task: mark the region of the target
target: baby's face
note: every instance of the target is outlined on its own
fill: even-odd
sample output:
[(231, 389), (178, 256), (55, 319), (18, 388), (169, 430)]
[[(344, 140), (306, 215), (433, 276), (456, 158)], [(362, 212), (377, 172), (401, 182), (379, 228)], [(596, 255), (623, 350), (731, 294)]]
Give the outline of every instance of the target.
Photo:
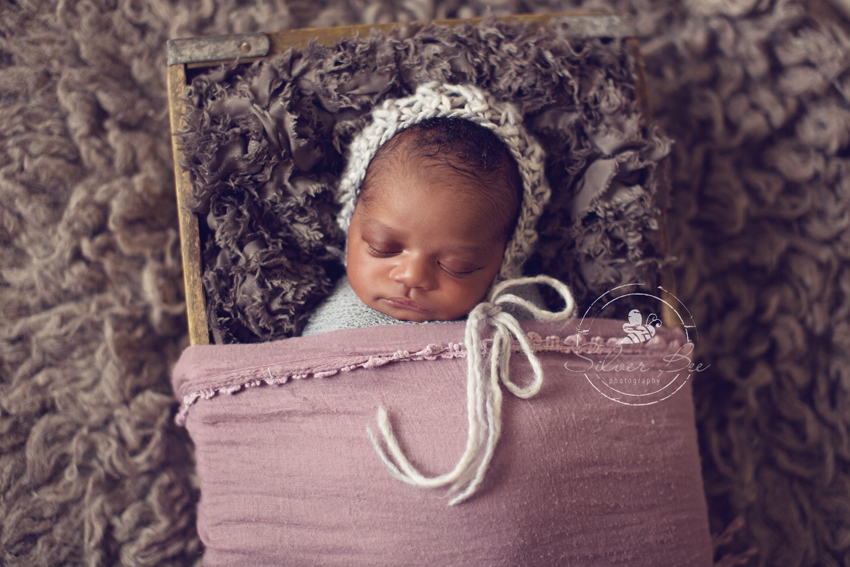
[(464, 316), (484, 298), (501, 264), (506, 243), (492, 217), (492, 207), (476, 191), (472, 180), (446, 165), (429, 159), (417, 160), (392, 160), (384, 165), (371, 178), (368, 202), (360, 201), (355, 208), (348, 233), (347, 274), (353, 290), (365, 304), (398, 320), (417, 321), (455, 320)]

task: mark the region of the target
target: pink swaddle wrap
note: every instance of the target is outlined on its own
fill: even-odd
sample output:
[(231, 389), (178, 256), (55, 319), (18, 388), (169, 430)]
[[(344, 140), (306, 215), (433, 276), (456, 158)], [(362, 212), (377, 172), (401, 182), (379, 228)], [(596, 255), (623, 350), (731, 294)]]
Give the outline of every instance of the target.
[[(183, 403), (180, 415), (194, 440), (202, 495), (198, 513), (199, 532), (206, 548), (204, 565), (710, 565), (712, 556), (689, 382), (666, 400), (646, 406), (620, 405), (601, 395), (582, 373), (568, 370), (587, 366), (586, 358), (602, 362), (604, 355), (576, 355), (576, 323), (523, 323), (546, 375), (538, 395), (523, 401), (504, 391), (501, 437), (483, 484), (469, 500), (450, 508), (446, 489), (423, 489), (410, 486), (389, 475), (366, 434), (366, 427), (376, 428), (375, 408), (386, 407), (402, 448), (416, 466), (431, 476), (451, 470), (467, 441), (466, 370), (463, 323), (372, 327), (254, 345), (189, 347), (174, 370), (174, 389)], [(652, 343), (626, 348), (617, 361), (662, 366), (682, 336), (662, 329)], [(594, 331), (605, 341), (623, 336), (622, 321), (597, 321)], [(529, 363), (519, 355), (511, 360), (511, 378), (521, 385)], [(609, 366), (608, 377), (628, 377), (632, 373)]]

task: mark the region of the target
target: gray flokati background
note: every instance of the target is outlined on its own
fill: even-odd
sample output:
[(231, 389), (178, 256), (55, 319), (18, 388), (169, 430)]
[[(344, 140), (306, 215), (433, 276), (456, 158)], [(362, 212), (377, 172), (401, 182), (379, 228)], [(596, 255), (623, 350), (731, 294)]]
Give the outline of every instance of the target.
[[(165, 83), (165, 40), (183, 36), (484, 14), (485, 3), (270, 1), (266, 2), (62, 1), (17, 0), (0, 6), (0, 310), (0, 563), (12, 565), (187, 565), (199, 560), (200, 547), (194, 529), (191, 451), (184, 432), (172, 425), (173, 405), (168, 371), (186, 342)], [(850, 565), (850, 232), (850, 36), (847, 23), (819, 3), (787, 0), (645, 0), (572, 3), (507, 1), (488, 4), (496, 14), (612, 7), (636, 13), (657, 121), (673, 138), (673, 208), (669, 214), (680, 295), (699, 325), (703, 361), (712, 365), (694, 384), (712, 529), (719, 533), (740, 515), (744, 526), (723, 541), (718, 557), (757, 548), (750, 565)]]

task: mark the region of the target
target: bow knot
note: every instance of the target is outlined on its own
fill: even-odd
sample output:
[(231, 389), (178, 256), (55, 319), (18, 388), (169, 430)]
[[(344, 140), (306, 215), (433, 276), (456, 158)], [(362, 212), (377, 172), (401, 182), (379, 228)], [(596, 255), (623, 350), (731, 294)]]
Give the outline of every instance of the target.
[[(502, 394), (499, 383), (503, 384), (513, 395), (525, 400), (538, 394), (543, 382), (542, 367), (517, 319), (504, 308), (507, 304), (526, 311), (535, 319), (541, 321), (565, 320), (571, 316), (574, 308), (574, 300), (567, 286), (558, 280), (545, 276), (537, 276), (504, 281), (493, 287), (488, 301), (479, 303), (468, 315), (465, 333), (468, 372), (467, 381), (468, 435), (466, 449), (452, 472), (434, 477), (425, 477), (409, 462), (400, 447), (383, 408), (379, 408), (378, 419), (386, 450), (378, 441), (369, 428), (368, 433), (381, 459), (393, 475), (405, 482), (422, 487), (437, 487), (451, 484), (454, 491), (463, 488), (449, 503), (454, 505), (470, 497), (481, 483), (494, 453), (501, 429), (501, 408)], [(546, 284), (554, 288), (566, 302), (562, 311), (551, 312), (505, 290), (530, 284)], [(510, 379), (509, 367), (512, 338), (516, 340), (531, 365), (534, 379), (525, 386), (519, 386)], [(485, 325), (494, 328), (489, 357), (489, 373), (485, 373), (485, 365), (482, 359), (482, 336)]]
[(494, 320), (497, 315), (503, 312), (502, 307), (498, 304), (490, 302), (482, 302), (476, 307), (480, 307), (482, 312), (482, 317), (485, 323), (495, 326)]

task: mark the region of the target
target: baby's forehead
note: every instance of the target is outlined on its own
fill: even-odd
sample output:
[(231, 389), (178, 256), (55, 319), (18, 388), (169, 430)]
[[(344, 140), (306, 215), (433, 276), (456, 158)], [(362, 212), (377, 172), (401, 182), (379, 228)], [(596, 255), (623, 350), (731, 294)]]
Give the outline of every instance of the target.
[[(367, 208), (384, 205), (392, 201), (398, 202), (420, 197), (422, 191), (434, 191), (436, 198), (453, 202), (457, 206), (477, 213), (466, 218), (466, 222), (487, 230), (493, 229), (505, 236), (511, 232), (520, 203), (521, 180), (512, 178), (511, 160), (506, 148), (501, 147), (501, 155), (470, 143), (470, 139), (461, 140), (445, 136), (444, 132), (433, 130), (420, 130), (416, 125), (397, 134), (381, 147), (369, 164), (361, 186), (358, 201), (364, 203)], [(426, 200), (421, 207), (429, 207), (430, 202)], [(410, 191), (420, 192), (415, 197)]]
[(399, 149), (381, 160), (379, 164), (371, 164), (361, 191), (361, 199), (370, 202), (378, 202), (389, 199), (397, 200), (414, 198), (414, 191), (429, 191), (436, 192), (447, 190), (452, 197), (460, 201), (473, 202), (477, 201), (492, 202), (491, 190), (481, 179), (481, 173), (453, 159), (439, 155), (435, 156), (421, 155)]

